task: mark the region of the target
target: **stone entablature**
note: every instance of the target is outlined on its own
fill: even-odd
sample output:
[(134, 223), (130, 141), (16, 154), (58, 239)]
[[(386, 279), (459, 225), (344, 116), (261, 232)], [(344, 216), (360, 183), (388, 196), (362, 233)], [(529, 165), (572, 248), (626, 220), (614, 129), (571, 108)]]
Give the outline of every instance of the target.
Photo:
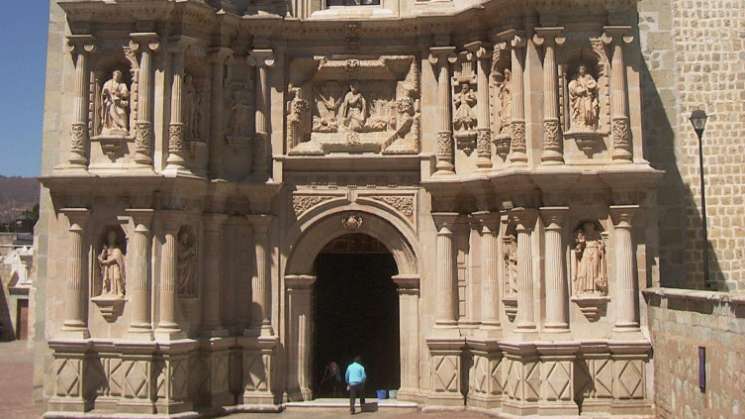
[[(422, 2), (314, 11), (306, 1), (291, 2), (299, 18), (273, 13), (276, 2), (258, 2), (247, 11), (228, 1), (141, 1), (115, 2), (59, 1), (68, 21), (65, 105), (73, 108), (61, 117), (59, 162), (41, 181), (51, 194), (56, 216), (50, 220), (48, 344), (55, 353), (49, 417), (58, 412), (208, 413), (215, 410), (278, 411), (285, 401), (312, 399), (311, 376), (313, 262), (328, 241), (350, 233), (367, 234), (384, 244), (397, 263), (401, 338), (401, 397), (432, 407), (471, 406), (514, 414), (649, 413), (652, 405), (647, 387), (651, 348), (643, 334), (638, 291), (651, 277), (647, 244), (654, 236), (646, 197), (660, 175), (643, 159), (634, 5), (607, 1), (579, 1), (567, 10), (548, 1)], [(402, 13), (388, 20), (386, 9)]]

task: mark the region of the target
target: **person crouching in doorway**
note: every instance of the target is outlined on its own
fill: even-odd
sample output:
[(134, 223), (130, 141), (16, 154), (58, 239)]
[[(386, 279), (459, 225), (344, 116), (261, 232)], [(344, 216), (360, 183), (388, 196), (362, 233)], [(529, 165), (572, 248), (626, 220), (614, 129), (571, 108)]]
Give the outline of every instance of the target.
[(366, 380), (365, 368), (361, 365), (361, 356), (357, 355), (352, 363), (347, 368), (345, 378), (350, 396), (350, 411), (353, 416), (355, 413), (355, 402), (357, 397), (360, 397), (361, 407), (361, 411), (364, 407), (365, 403), (364, 385)]

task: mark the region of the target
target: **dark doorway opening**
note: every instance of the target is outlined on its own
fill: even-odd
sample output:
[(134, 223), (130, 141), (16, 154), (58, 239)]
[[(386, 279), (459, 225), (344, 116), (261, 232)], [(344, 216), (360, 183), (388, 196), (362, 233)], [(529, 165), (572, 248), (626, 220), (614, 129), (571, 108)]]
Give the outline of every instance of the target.
[[(391, 277), (397, 273), (397, 267), (391, 254), (380, 242), (369, 236), (360, 234), (349, 234), (333, 240), (317, 256), (315, 269), (317, 278), (313, 295), (314, 330), (313, 367), (313, 388), (315, 397), (346, 397), (346, 385), (343, 381), (346, 368), (355, 355), (361, 355), (367, 374), (366, 393), (372, 397), (377, 389), (398, 389), (400, 385), (399, 311), (397, 289)], [(338, 364), (342, 383), (335, 386), (334, 377), (329, 377), (327, 367), (332, 361)]]

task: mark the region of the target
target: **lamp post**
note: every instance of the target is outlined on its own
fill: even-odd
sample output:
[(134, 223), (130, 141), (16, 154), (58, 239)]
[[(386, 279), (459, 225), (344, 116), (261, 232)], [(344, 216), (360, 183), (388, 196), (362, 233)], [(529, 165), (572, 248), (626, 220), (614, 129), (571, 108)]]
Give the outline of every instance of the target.
[(702, 140), (708, 116), (704, 110), (697, 109), (692, 112), (690, 117), (690, 121), (698, 137), (699, 155), (699, 164), (701, 199), (702, 227), (703, 229), (703, 270), (705, 286), (710, 286), (709, 277), (708, 248), (708, 236), (707, 219), (705, 193), (705, 186), (704, 173)]

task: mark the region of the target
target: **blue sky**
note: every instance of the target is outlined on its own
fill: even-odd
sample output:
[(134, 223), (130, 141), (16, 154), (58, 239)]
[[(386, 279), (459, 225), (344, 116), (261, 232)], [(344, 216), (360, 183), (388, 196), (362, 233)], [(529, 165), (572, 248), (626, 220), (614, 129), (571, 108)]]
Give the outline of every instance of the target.
[(3, 12), (0, 16), (0, 37), (4, 42), (4, 52), (0, 61), (0, 151), (0, 175), (9, 176), (38, 176), (40, 171), (43, 110), (43, 100), (48, 22), (48, 12), (49, 2), (45, 0), (29, 0), (20, 2), (3, 2)]

